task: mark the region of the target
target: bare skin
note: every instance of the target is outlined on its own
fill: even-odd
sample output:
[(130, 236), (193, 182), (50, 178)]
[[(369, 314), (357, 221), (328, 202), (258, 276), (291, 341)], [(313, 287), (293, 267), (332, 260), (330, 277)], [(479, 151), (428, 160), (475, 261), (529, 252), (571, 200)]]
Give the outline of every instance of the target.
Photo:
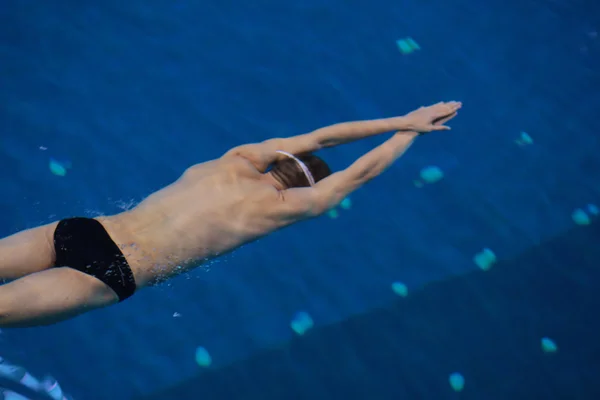
[[(455, 116), (462, 104), (458, 102), (449, 102), (421, 108), (403, 117), (335, 124), (307, 134), (236, 147), (218, 159), (192, 166), (175, 182), (151, 195), (133, 209), (116, 215), (97, 218), (120, 248), (132, 269), (138, 289), (167, 279), (293, 223), (318, 216), (335, 206), (349, 194), (387, 169), (410, 145), (419, 133), (450, 129), (444, 124)], [(96, 278), (67, 267), (54, 267), (55, 257), (53, 238), (57, 222), (17, 233), (0, 241), (0, 279), (14, 280), (0, 287), (0, 327), (19, 327), (52, 324), (91, 310), (116, 303), (119, 299), (110, 288)], [(298, 154), (315, 151), (392, 131), (397, 131), (390, 139), (360, 158), (345, 170), (337, 172), (308, 188), (284, 188), (275, 177), (266, 171), (272, 163), (283, 157), (277, 150)]]

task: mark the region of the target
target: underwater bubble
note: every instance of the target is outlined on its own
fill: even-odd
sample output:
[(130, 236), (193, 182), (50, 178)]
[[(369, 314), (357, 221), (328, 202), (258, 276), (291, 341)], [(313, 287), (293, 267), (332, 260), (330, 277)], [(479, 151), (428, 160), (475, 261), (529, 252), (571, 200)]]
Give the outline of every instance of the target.
[(497, 258), (495, 254), (492, 250), (488, 248), (484, 248), (481, 252), (477, 253), (473, 258), (474, 263), (481, 269), (485, 271), (489, 270), (497, 260)]
[(557, 352), (558, 348), (555, 342), (551, 339), (547, 337), (545, 337), (541, 339), (541, 346), (542, 350), (546, 353), (552, 353)]
[(311, 316), (307, 313), (302, 311), (296, 314), (290, 325), (293, 331), (299, 335), (303, 335), (305, 333), (314, 326), (314, 323)]
[(349, 210), (351, 208), (352, 204), (352, 203), (349, 197), (348, 197), (344, 199), (343, 199), (341, 203), (340, 202), (340, 207), (345, 210)]
[(461, 373), (456, 372), (451, 374), (450, 373), (449, 380), (450, 385), (454, 391), (459, 392), (463, 390), (465, 384), (465, 380)]
[(196, 350), (195, 357), (196, 362), (199, 366), (203, 367), (207, 367), (211, 365), (212, 363), (212, 359), (208, 351), (203, 347), (199, 346)]
[(406, 285), (400, 282), (393, 282), (391, 286), (394, 293), (402, 297), (406, 297), (408, 294), (408, 289)]
[(435, 166), (430, 166), (423, 168), (420, 172), (420, 176), (422, 180), (428, 183), (434, 183), (440, 180), (444, 177), (444, 173), (443, 172), (439, 167)]
[(590, 218), (584, 210), (580, 209), (577, 209), (573, 211), (572, 216), (573, 221), (578, 225), (589, 225), (591, 221)]

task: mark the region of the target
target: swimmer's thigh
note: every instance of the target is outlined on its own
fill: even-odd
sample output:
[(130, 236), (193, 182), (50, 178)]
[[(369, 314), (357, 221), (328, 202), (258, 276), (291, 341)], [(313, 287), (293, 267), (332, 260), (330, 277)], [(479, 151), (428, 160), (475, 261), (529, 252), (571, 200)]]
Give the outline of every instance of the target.
[(0, 280), (5, 279), (11, 280), (19, 278), (29, 274), (45, 270), (53, 266), (55, 260), (54, 239), (54, 232), (58, 223), (56, 222), (50, 224), (22, 231), (0, 240)]
[(0, 286), (0, 327), (27, 327), (51, 324), (65, 320), (86, 312), (113, 304), (118, 302), (118, 297), (111, 289), (102, 282), (91, 276), (67, 267), (55, 268), (32, 274), (4, 285)]

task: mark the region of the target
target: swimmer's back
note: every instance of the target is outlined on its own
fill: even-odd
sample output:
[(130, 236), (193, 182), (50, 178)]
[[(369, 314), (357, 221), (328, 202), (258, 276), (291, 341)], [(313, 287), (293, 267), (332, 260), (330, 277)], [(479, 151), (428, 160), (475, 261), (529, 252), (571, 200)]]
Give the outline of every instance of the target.
[(138, 254), (131, 254), (128, 258), (135, 257), (134, 264), (138, 264), (136, 279), (142, 284), (155, 280), (157, 274), (166, 277), (176, 272), (175, 267), (196, 264), (202, 260), (213, 258), (275, 229), (275, 224), (268, 212), (269, 204), (280, 201), (277, 189), (260, 179), (262, 174), (248, 161), (240, 157), (228, 157), (196, 165), (190, 168), (174, 183), (151, 195), (132, 210), (121, 215), (122, 226), (128, 226), (130, 239), (124, 241), (139, 248)]

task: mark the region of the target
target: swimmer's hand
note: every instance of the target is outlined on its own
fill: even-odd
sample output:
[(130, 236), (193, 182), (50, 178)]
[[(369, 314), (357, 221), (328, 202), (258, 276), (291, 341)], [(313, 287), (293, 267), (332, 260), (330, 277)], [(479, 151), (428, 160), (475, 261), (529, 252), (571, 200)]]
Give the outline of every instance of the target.
[(406, 115), (405, 119), (410, 128), (409, 130), (421, 133), (424, 133), (433, 131), (450, 130), (450, 127), (446, 126), (445, 123), (456, 116), (458, 111), (462, 106), (461, 102), (452, 101), (450, 102), (442, 102), (426, 107), (422, 107)]

